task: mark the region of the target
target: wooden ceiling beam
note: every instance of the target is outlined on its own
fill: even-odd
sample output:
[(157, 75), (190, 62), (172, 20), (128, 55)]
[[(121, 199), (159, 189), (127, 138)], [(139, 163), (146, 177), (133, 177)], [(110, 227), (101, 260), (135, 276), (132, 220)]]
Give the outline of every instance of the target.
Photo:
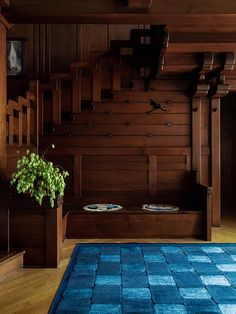
[(80, 13), (52, 13), (44, 12), (40, 13), (34, 12), (27, 12), (29, 13), (20, 12), (16, 13), (6, 10), (2, 12), (8, 20), (13, 23), (62, 23), (69, 24), (73, 23), (84, 24), (135, 24), (171, 25), (177, 26), (180, 25), (188, 25), (190, 29), (192, 25), (201, 24), (202, 28), (210, 25), (232, 26), (236, 27), (236, 14), (166, 14), (144, 13), (90, 13), (86, 14)]
[(0, 6), (7, 7), (10, 5), (10, 0), (0, 0)]
[(152, 0), (128, 0), (128, 7), (132, 9), (148, 9), (150, 8), (152, 4)]

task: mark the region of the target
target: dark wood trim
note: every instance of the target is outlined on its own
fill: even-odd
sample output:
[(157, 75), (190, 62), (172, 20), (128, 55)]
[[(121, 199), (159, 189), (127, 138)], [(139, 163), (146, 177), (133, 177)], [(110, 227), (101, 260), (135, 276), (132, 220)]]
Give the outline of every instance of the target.
[(6, 78), (7, 80), (6, 67), (6, 24), (2, 22), (1, 15), (0, 16), (0, 44), (1, 42), (0, 49), (0, 105), (0, 159), (0, 178), (4, 179), (6, 175), (6, 110), (7, 98), (6, 100), (7, 94), (6, 96), (7, 90), (7, 85)]
[(40, 13), (30, 12), (29, 14), (25, 13), (4, 12), (4, 17), (13, 23), (47, 23), (49, 24), (58, 23), (73, 24), (71, 23), (88, 24), (155, 24), (158, 22), (159, 25), (196, 25), (200, 24), (203, 26), (215, 25), (217, 20), (217, 25), (228, 26), (236, 25), (236, 14), (208, 14), (210, 13), (202, 14), (172, 14), (140, 13), (111, 13), (113, 12), (105, 13), (70, 13), (66, 12), (60, 13)]
[(4, 25), (6, 27), (4, 28), (10, 29), (12, 25), (8, 22), (6, 18), (1, 14), (0, 15), (0, 24)]
[(136, 238), (179, 238), (194, 237), (204, 239), (206, 239), (205, 228), (206, 230), (205, 214), (202, 212), (185, 212), (173, 214), (157, 214), (140, 210), (139, 213), (82, 213), (72, 213), (68, 215), (67, 238)]

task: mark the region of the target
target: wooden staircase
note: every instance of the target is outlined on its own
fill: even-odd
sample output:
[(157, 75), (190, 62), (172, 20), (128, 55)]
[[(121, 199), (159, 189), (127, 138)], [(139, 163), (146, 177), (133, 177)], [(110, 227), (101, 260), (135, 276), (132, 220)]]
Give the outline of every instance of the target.
[[(174, 55), (168, 55), (169, 33), (164, 26), (153, 26), (148, 29), (131, 30), (130, 40), (119, 40), (111, 41), (109, 51), (91, 52), (88, 62), (80, 62), (72, 63), (68, 73), (52, 73), (49, 83), (36, 85), (37, 113), (37, 128), (41, 152), (52, 143), (56, 145), (56, 149), (47, 153), (47, 158), (69, 171), (70, 175), (68, 179), (64, 206), (73, 212), (68, 218), (68, 237), (122, 237), (156, 237), (168, 237), (183, 237), (190, 236), (210, 239), (210, 196), (206, 187), (199, 187), (192, 175), (192, 152), (191, 123), (192, 119), (191, 98), (187, 93), (190, 88), (189, 74), (199, 66), (198, 59), (192, 56), (185, 55), (184, 60), (189, 57), (188, 66), (183, 63), (176, 63)], [(125, 207), (124, 212), (109, 214), (86, 214), (81, 209), (86, 202), (120, 203)], [(181, 210), (179, 214), (150, 214), (139, 212), (141, 204), (151, 201), (169, 203), (180, 206)], [(202, 133), (202, 153), (206, 169), (209, 165), (209, 125), (205, 121), (209, 120), (209, 100), (202, 100), (202, 118), (204, 122)], [(150, 114), (150, 100), (161, 104), (166, 111), (157, 110)], [(183, 73), (177, 80), (173, 73)], [(202, 203), (195, 202), (199, 193)], [(112, 228), (105, 229), (108, 222)], [(197, 192), (191, 200), (193, 190)], [(135, 203), (135, 210), (131, 210), (131, 206)], [(172, 231), (171, 225), (176, 226)], [(124, 222), (123, 227), (118, 227)]]

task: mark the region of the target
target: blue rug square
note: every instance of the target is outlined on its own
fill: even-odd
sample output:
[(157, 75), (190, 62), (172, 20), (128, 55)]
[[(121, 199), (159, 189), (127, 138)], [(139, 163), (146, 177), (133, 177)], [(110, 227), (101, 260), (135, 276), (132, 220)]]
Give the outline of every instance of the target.
[(150, 288), (152, 296), (154, 303), (161, 304), (181, 304), (183, 303), (179, 290), (174, 286), (151, 286)]
[(218, 275), (222, 274), (222, 273), (216, 265), (212, 263), (197, 262), (193, 262), (191, 263), (196, 272), (201, 275), (205, 274), (207, 275), (220, 274)]
[(146, 288), (123, 288), (123, 297), (124, 299), (133, 300), (140, 300), (151, 299), (151, 296), (150, 289)]
[(151, 262), (147, 262), (145, 263), (146, 269), (146, 271), (148, 275), (157, 275), (166, 274), (170, 274), (170, 270), (167, 263)]
[(236, 288), (236, 272), (231, 272), (233, 273), (228, 272), (224, 274), (226, 275), (225, 276), (234, 288)]
[(90, 288), (94, 286), (95, 276), (95, 274), (89, 275), (79, 275), (78, 272), (73, 272), (70, 277), (68, 282), (67, 287), (74, 288)]
[(192, 265), (190, 264), (169, 264), (169, 269), (173, 272), (194, 272), (194, 269)]
[(116, 254), (109, 255), (101, 254), (100, 257), (100, 262), (120, 262), (120, 255), (114, 255)]
[(185, 305), (175, 304), (159, 304), (155, 305), (155, 314), (187, 314), (187, 312), (184, 306)]
[(137, 313), (144, 314), (153, 314), (154, 310), (154, 307), (152, 301), (149, 299), (138, 300), (134, 300), (124, 299), (123, 302), (123, 314), (133, 314)]
[(236, 303), (236, 289), (230, 286), (207, 286), (207, 289), (213, 299), (216, 303), (227, 304), (229, 304)]
[(125, 288), (144, 288), (148, 287), (149, 284), (148, 283), (147, 277), (145, 273), (136, 274), (135, 276), (130, 276), (130, 274), (124, 273), (122, 275), (122, 286)]
[[(93, 292), (92, 299), (92, 303), (99, 304), (121, 304), (122, 296), (122, 291), (121, 286), (99, 286), (99, 285), (94, 287)], [(112, 292), (111, 294), (111, 290), (112, 288)]]
[(97, 274), (102, 275), (119, 275), (121, 272), (121, 264), (117, 262), (100, 262), (97, 270)]
[(49, 314), (57, 313), (100, 314), (148, 314), (161, 313), (166, 314), (185, 313), (189, 314), (198, 313), (221, 313), (225, 314), (236, 313), (236, 244), (204, 244), (80, 244), (76, 246), (65, 274), (49, 312)]
[(192, 272), (185, 274), (187, 273), (181, 272), (177, 272), (179, 273), (174, 273), (173, 276), (175, 282), (177, 286), (177, 287), (181, 288), (190, 287), (203, 287), (203, 284), (199, 277), (196, 273), (190, 273)]
[(102, 286), (106, 285), (113, 286), (117, 285), (120, 286), (121, 284), (121, 276), (119, 275), (98, 275), (96, 276), (95, 285), (104, 285)]
[(163, 254), (155, 254), (157, 255), (151, 254), (144, 254), (144, 261), (147, 262), (166, 262), (166, 260)]
[(174, 264), (178, 264), (189, 263), (189, 262), (185, 254), (181, 253), (166, 253), (165, 254), (164, 253), (166, 260), (168, 264), (172, 263)]
[(205, 300), (207, 299), (201, 300), (185, 299), (184, 302), (185, 307), (188, 313), (221, 313), (217, 304), (212, 300)]
[(121, 305), (105, 304), (92, 304), (90, 309), (89, 314), (122, 314), (122, 309)]

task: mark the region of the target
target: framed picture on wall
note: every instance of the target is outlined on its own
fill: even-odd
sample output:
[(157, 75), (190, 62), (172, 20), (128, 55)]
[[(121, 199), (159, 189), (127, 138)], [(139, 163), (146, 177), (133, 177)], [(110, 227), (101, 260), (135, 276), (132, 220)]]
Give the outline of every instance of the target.
[(7, 39), (7, 76), (13, 78), (20, 78), (25, 76), (26, 74), (26, 40), (24, 39), (15, 38), (11, 38)]

